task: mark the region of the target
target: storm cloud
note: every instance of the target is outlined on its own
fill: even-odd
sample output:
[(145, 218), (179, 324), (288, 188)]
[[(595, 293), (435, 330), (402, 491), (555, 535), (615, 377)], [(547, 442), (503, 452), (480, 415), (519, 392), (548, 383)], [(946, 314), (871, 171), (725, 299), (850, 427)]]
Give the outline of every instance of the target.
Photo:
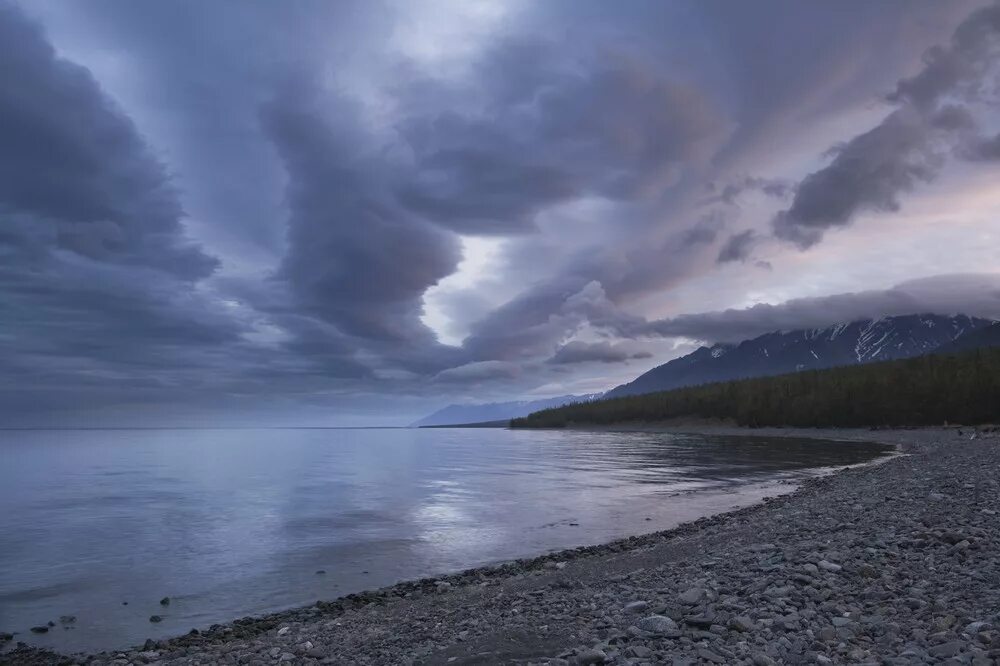
[(713, 106), (698, 90), (668, 78), (645, 63), (623, 54), (610, 58), (583, 52), (575, 62), (543, 41), (504, 43), (488, 54), (472, 76), (477, 84), (449, 95), (478, 101), (464, 113), (460, 107), (407, 119), (400, 129), (415, 158), (414, 178), (400, 189), (401, 202), (434, 222), (463, 233), (490, 234), (530, 230), (539, 211), (570, 199), (595, 196), (621, 201), (655, 196), (675, 183), (693, 163), (704, 161), (722, 126)]
[(899, 106), (878, 125), (835, 148), (833, 161), (826, 167), (810, 174), (798, 184), (791, 206), (777, 214), (773, 221), (774, 234), (805, 249), (818, 243), (828, 229), (846, 226), (862, 211), (895, 212), (900, 209), (899, 196), (938, 176), (950, 148), (957, 145), (963, 132), (973, 124), (972, 116), (963, 108), (948, 104), (949, 100), (957, 99), (973, 104), (980, 100), (980, 88), (995, 83), (997, 57), (1000, 53), (1000, 5), (995, 3), (975, 11), (956, 28), (949, 45), (933, 47), (926, 52), (922, 71), (900, 81), (887, 99)]
[[(10, 5), (0, 3), (0, 72), (10, 85), (0, 86), (0, 295), (3, 314), (2, 337), (10, 343), (0, 362), (5, 371), (2, 391), (32, 394), (36, 386), (46, 390), (64, 383), (113, 381), (121, 388), (136, 380), (148, 386), (169, 384), (190, 365), (212, 365), (215, 352), (238, 339), (247, 322), (220, 314), (198, 289), (198, 283), (216, 270), (218, 262), (187, 237), (183, 224), (184, 213), (166, 168), (156, 157), (130, 119), (104, 92), (88, 70), (58, 57), (39, 26)], [(179, 351), (193, 348), (190, 356)]]
[(839, 323), (890, 316), (924, 313), (945, 315), (964, 314), (991, 319), (1000, 319), (1000, 274), (957, 274), (912, 280), (885, 290), (872, 290), (818, 297), (793, 299), (777, 304), (759, 304), (747, 308), (678, 316), (673, 318), (651, 321), (628, 332), (639, 337), (657, 336), (690, 338), (706, 342), (735, 342), (779, 330), (791, 330), (827, 327)]
[(750, 229), (733, 235), (729, 237), (720, 250), (717, 260), (720, 263), (724, 263), (736, 261), (747, 261), (754, 246), (758, 240), (757, 234), (754, 230)]
[[(714, 0), (614, 5), (602, 2), (497, 3), (267, 2), (178, 2), (140, 8), (128, 2), (0, 2), (0, 253), (0, 417), (7, 423), (176, 423), (275, 418), (291, 423), (407, 422), (442, 402), (592, 392), (631, 378), (636, 359), (666, 360), (695, 341), (734, 340), (774, 329), (824, 325), (854, 318), (923, 311), (995, 316), (998, 291), (991, 257), (1000, 205), (988, 184), (997, 163), (996, 85), (1000, 4), (969, 1), (804, 2), (763, 0), (753, 6)], [(896, 234), (879, 255), (869, 254), (855, 222), (875, 216)], [(401, 413), (386, 416), (387, 396)]]
[(631, 349), (625, 343), (613, 344), (606, 342), (588, 343), (581, 341), (573, 341), (560, 347), (555, 354), (546, 362), (557, 365), (564, 365), (595, 362), (604, 363), (621, 363), (634, 359), (642, 359), (651, 358), (652, 354), (647, 351)]

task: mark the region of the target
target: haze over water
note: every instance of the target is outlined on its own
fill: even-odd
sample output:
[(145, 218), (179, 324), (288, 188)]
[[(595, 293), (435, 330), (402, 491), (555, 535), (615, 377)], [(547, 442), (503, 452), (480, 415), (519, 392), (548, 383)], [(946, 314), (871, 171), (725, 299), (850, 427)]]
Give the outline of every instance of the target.
[[(734, 438), (648, 433), (602, 433), (484, 429), (361, 429), (357, 430), (275, 429), (269, 430), (95, 430), (7, 431), (0, 433), (0, 499), (5, 523), (0, 535), (0, 631), (20, 632), (16, 639), (69, 651), (121, 647), (252, 614), (261, 614), (396, 582), (661, 529), (775, 493), (773, 481), (810, 475), (818, 468), (859, 463), (885, 453), (884, 446), (751, 437)], [(27, 630), (51, 620), (58, 626), (39, 637)], [(61, 615), (78, 617), (68, 630), (58, 624)], [(159, 625), (148, 622), (153, 614), (164, 616)], [(167, 608), (158, 603), (165, 595), (173, 600)]]

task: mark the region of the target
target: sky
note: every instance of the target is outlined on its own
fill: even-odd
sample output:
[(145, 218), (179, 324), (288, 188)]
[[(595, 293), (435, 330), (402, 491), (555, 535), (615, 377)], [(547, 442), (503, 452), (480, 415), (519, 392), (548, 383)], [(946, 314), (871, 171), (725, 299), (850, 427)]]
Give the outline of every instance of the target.
[(0, 416), (7, 426), (401, 425), (451, 402), (506, 400), (600, 392), (703, 344), (883, 315), (931, 312), (1000, 318), (1000, 3), (967, 0), (754, 0), (497, 1), (473, 0), (256, 1), (0, 0)]

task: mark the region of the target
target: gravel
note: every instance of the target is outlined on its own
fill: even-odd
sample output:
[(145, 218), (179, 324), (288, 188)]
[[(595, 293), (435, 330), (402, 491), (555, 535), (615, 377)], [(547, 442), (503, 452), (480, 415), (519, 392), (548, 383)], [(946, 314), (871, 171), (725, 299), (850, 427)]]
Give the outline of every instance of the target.
[(357, 594), (276, 615), (242, 620), (120, 652), (65, 657), (23, 646), (0, 656), (1, 663), (32, 664), (74, 663), (116, 666), (135, 664), (482, 664), (487, 663), (568, 664), (955, 664), (988, 665), (1000, 663), (1000, 443), (996, 431), (981, 433), (970, 442), (968, 427), (961, 438), (955, 429), (852, 431), (757, 430), (753, 433), (893, 442), (904, 455), (805, 481), (796, 491), (747, 508), (685, 524), (676, 529)]

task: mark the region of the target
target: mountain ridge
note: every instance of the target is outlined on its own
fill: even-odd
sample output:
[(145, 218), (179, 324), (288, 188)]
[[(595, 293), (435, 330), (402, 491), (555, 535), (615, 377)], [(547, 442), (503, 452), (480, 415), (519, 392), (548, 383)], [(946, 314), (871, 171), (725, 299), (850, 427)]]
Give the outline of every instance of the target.
[(583, 395), (566, 395), (545, 399), (512, 401), (489, 403), (452, 404), (438, 410), (410, 424), (410, 427), (442, 426), (471, 424), (505, 420), (527, 415), (535, 411), (560, 406), (574, 402), (582, 402), (601, 397), (603, 393)]
[(913, 314), (856, 320), (820, 328), (778, 330), (736, 343), (719, 343), (701, 347), (690, 353), (655, 367), (632, 380), (602, 393), (583, 395), (567, 395), (544, 399), (475, 404), (452, 404), (414, 422), (410, 427), (455, 425), (506, 420), (526, 416), (533, 412), (578, 402), (643, 394), (721, 381), (778, 375), (805, 370), (814, 370), (909, 358), (935, 352), (960, 352), (979, 347), (1000, 346), (1000, 321), (962, 315)]
[(935, 351), (943, 346), (955, 344), (962, 337), (996, 325), (993, 321), (962, 315), (916, 314), (851, 321), (823, 328), (780, 330), (736, 343), (722, 343), (700, 348), (694, 352), (651, 369), (630, 382), (618, 386), (603, 394), (608, 398), (654, 392), (719, 381), (776, 375), (784, 373), (914, 357)]

